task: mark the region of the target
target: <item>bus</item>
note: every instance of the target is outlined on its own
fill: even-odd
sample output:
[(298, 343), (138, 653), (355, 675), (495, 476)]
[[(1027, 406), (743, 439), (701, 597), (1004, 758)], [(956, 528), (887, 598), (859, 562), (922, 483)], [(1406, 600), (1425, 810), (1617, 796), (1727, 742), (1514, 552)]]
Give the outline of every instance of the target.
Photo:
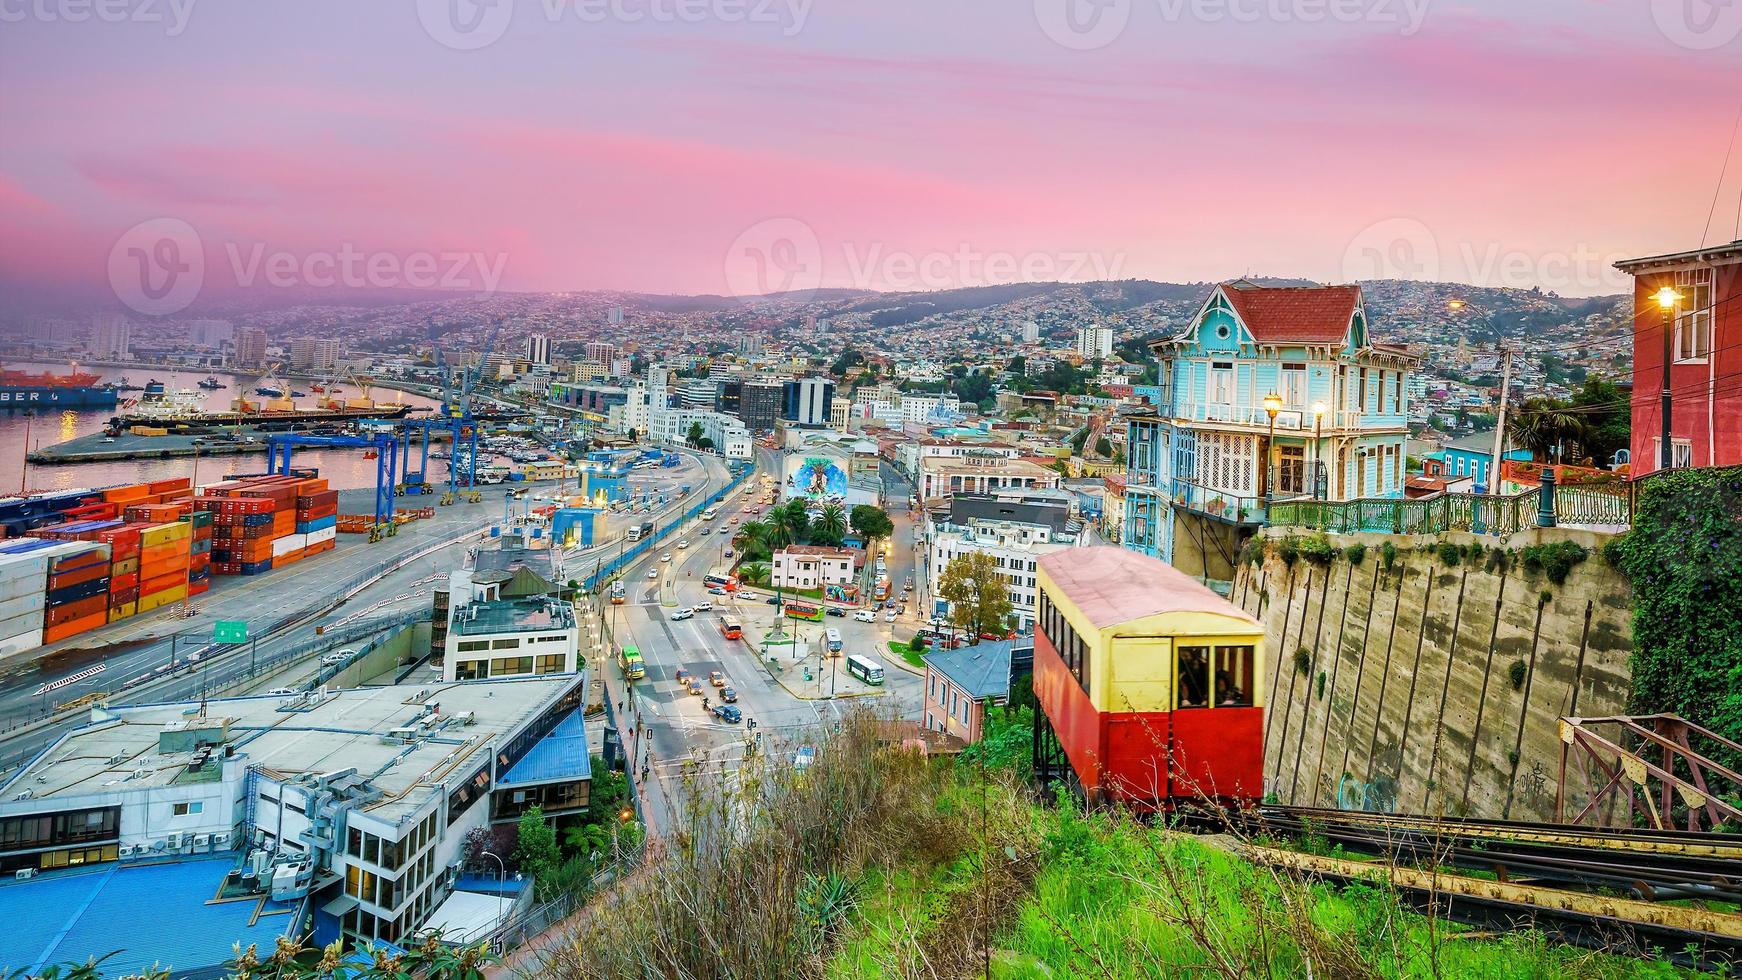
[(716, 620), (724, 637), (729, 640), (742, 640), (742, 625), (736, 617), (729, 615), (719, 615)]
[(829, 628), (825, 632), (827, 648), (831, 654), (839, 654), (843, 648), (843, 642), (841, 634), (839, 630), (834, 628)]
[(883, 668), (878, 663), (862, 656), (854, 654), (847, 657), (847, 666), (849, 674), (870, 685), (881, 686), (884, 682), (884, 675)]
[(795, 619), (801, 619), (820, 622), (824, 619), (825, 613), (822, 605), (805, 601), (787, 600), (784, 607), (785, 615)]
[(717, 507), (709, 507), (700, 513), (700, 518), (705, 521), (711, 521), (718, 517), (719, 511)]
[(610, 602), (614, 605), (620, 605), (625, 604), (626, 598), (626, 587), (620, 580), (612, 585), (610, 593)]
[(873, 593), (873, 600), (880, 602), (890, 599), (891, 580), (886, 576), (882, 576), (877, 581)]
[(705, 587), (712, 588), (721, 588), (728, 592), (735, 592), (739, 586), (739, 580), (734, 576), (722, 573), (710, 573), (704, 576), (703, 582)]
[(624, 675), (627, 679), (634, 680), (643, 679), (646, 675), (644, 661), (637, 648), (632, 646), (625, 646), (620, 650), (619, 661)]

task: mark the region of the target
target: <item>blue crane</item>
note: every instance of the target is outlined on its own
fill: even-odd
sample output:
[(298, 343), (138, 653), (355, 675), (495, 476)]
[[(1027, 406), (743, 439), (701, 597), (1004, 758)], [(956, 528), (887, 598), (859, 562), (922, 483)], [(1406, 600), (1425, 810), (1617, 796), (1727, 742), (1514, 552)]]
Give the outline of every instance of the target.
[(377, 467), (375, 520), (377, 525), (391, 525), (394, 517), (394, 502), (399, 444), (395, 436), (385, 431), (370, 435), (346, 436), (321, 436), (296, 433), (272, 434), (268, 436), (269, 473), (290, 475), (293, 450), (298, 447), (373, 448), (377, 454)]

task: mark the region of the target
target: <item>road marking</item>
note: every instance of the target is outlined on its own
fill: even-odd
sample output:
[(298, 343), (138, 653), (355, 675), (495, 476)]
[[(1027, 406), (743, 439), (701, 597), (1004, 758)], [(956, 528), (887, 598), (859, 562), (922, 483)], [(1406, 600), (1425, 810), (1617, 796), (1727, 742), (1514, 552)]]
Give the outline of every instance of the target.
[(43, 685), (32, 696), (38, 696), (61, 689), (102, 672), (107, 668), (107, 664), (100, 664), (56, 681)]

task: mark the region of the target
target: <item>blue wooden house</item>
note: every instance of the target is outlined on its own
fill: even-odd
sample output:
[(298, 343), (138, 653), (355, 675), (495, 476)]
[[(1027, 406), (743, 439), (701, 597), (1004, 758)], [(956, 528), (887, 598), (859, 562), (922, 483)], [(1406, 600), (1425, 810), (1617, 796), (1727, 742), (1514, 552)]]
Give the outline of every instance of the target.
[(1151, 346), (1160, 363), (1161, 398), (1155, 411), (1130, 419), (1124, 544), (1207, 579), (1229, 579), (1242, 532), (1263, 524), (1269, 501), (1299, 498), (1338, 500), (1402, 496), (1405, 479), (1409, 375), (1420, 361), (1406, 350), (1374, 341), (1359, 286), (1268, 287), (1242, 280), (1217, 286), (1185, 330)]

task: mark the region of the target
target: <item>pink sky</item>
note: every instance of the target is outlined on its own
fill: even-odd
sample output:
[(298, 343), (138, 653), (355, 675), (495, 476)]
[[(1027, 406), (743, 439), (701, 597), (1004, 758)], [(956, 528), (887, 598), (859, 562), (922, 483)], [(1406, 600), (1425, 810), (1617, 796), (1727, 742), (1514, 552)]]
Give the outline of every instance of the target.
[[(193, 5), (184, 24), (67, 22), (48, 0), (0, 35), (0, 283), (105, 292), (111, 246), (141, 220), (175, 217), (198, 232), (211, 286), (228, 284), (237, 255), (282, 255), (299, 276), (311, 257), (349, 252), (407, 262), (419, 255), (500, 268), (499, 289), (721, 292), (808, 285), (927, 288), (1026, 278), (1205, 280), (1257, 273), (1331, 281), (1401, 274), (1590, 294), (1625, 288), (1611, 260), (1737, 237), (1742, 149), (1733, 160), (1709, 231), (1708, 218), (1742, 97), (1742, 9), (1720, 9), (1710, 25), (1677, 25), (1682, 0), (1538, 0), (1413, 0), (1420, 23), (1404, 23), (1404, 0), (1349, 0), (1362, 19), (1299, 23), (1327, 0), (1106, 0), (1127, 22), (1101, 45), (1078, 51), (1047, 33), (1062, 0), (815, 0), (700, 1), (700, 19), (676, 23), (677, 0), (597, 0), (606, 20), (583, 23), (570, 0), (520, 0), (491, 44), (461, 51), (436, 17), (449, 0), (370, 4), (324, 0)], [(737, 23), (738, 10), (779, 16)]]

